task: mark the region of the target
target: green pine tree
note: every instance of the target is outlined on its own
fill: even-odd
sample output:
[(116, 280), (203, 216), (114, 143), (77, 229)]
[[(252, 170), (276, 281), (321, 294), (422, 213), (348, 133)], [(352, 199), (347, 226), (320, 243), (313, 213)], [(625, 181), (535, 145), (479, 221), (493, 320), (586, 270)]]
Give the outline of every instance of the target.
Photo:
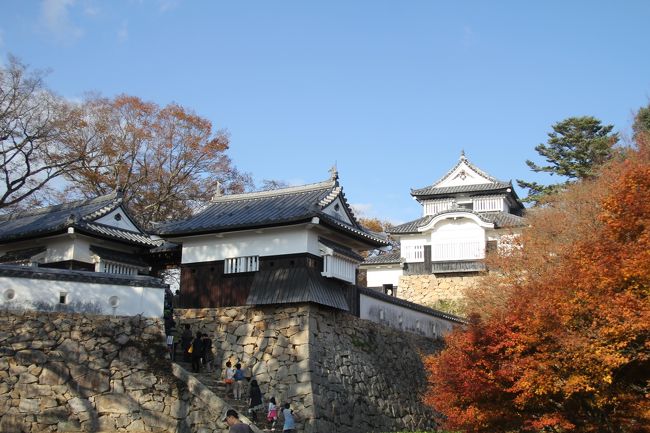
[(650, 134), (650, 105), (646, 106), (639, 109), (635, 117), (633, 128), (635, 139), (641, 134)]
[(583, 179), (593, 177), (601, 165), (612, 157), (614, 145), (618, 142), (618, 133), (612, 133), (613, 125), (602, 125), (600, 120), (590, 116), (571, 117), (552, 125), (553, 132), (548, 133), (549, 138), (546, 144), (540, 144), (534, 148), (546, 161), (548, 165), (540, 165), (528, 159), (526, 163), (534, 172), (543, 172), (563, 177), (565, 181), (548, 185), (543, 185), (536, 182), (529, 182), (522, 180), (517, 180), (519, 187), (528, 189), (528, 195), (523, 201), (532, 203), (536, 205), (543, 201), (549, 196), (563, 189), (565, 185)]

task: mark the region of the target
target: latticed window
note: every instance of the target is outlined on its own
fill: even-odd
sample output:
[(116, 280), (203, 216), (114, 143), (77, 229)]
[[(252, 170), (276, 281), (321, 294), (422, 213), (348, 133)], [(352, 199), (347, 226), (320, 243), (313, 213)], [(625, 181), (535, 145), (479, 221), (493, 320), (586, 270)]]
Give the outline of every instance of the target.
[(239, 257), (226, 259), (225, 262), (224, 273), (227, 274), (249, 272), (259, 271), (259, 256), (245, 256), (243, 257)]
[(355, 261), (343, 256), (337, 255), (324, 255), (324, 268), (322, 274), (323, 276), (340, 279), (354, 284), (356, 280), (356, 271), (358, 263)]
[(99, 272), (103, 272), (112, 274), (127, 275), (137, 275), (138, 271), (138, 267), (128, 265), (121, 263), (103, 260), (99, 264)]
[(424, 245), (406, 245), (402, 247), (402, 254), (404, 258), (407, 262), (424, 262)]

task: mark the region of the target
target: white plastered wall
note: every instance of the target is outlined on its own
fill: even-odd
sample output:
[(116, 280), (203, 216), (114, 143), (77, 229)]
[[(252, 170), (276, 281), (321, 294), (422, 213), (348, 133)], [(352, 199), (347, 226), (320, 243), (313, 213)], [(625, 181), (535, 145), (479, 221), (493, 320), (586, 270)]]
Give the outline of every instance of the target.
[(403, 273), (402, 269), (400, 264), (396, 264), (392, 265), (385, 265), (366, 268), (367, 287), (380, 287), (384, 284), (391, 284), (397, 287), (399, 282), (399, 278)]
[(12, 251), (37, 247), (44, 246), (48, 249), (37, 259), (41, 263), (49, 263), (74, 260), (86, 263), (94, 263), (93, 254), (90, 250), (90, 245), (96, 245), (111, 249), (132, 254), (133, 250), (122, 244), (101, 239), (86, 236), (74, 233), (76, 234), (65, 234), (53, 237), (35, 239), (35, 240), (19, 242), (0, 246), (0, 256), (8, 251)]
[(360, 296), (360, 318), (384, 324), (393, 328), (416, 333), (432, 338), (441, 338), (450, 331), (457, 323), (443, 318), (431, 315), (402, 306), (394, 304), (362, 294)]
[[(162, 317), (164, 302), (165, 289), (131, 285), (105, 284), (10, 277), (0, 277), (0, 308), (23, 308), (32, 309), (34, 304), (42, 303), (54, 306), (59, 303), (60, 295), (65, 292), (68, 306), (78, 303), (92, 304), (102, 310), (100, 314), (111, 314), (129, 316), (141, 314), (146, 317)], [(113, 296), (117, 297), (117, 304), (115, 308), (110, 305), (109, 300)]]
[[(469, 218), (455, 218), (453, 219), (444, 219), (437, 223), (431, 233), (432, 260), (478, 259), (484, 257), (485, 245), (486, 240), (485, 229)], [(464, 251), (466, 251), (472, 250), (471, 254)]]
[(318, 234), (304, 226), (301, 227), (257, 230), (226, 233), (220, 236), (213, 234), (182, 239), (182, 264), (191, 263), (217, 261), (229, 258), (249, 256), (270, 256), (303, 253), (311, 253), (319, 256), (318, 239)]

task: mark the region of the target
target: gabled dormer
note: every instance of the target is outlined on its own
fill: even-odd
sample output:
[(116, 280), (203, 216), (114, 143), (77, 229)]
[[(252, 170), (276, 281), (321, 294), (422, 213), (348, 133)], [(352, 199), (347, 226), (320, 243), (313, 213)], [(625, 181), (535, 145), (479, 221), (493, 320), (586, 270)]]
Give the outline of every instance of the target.
[(456, 209), (478, 212), (503, 212), (519, 215), (523, 209), (523, 205), (515, 193), (511, 182), (504, 182), (490, 175), (470, 162), (462, 151), (457, 164), (435, 183), (426, 187), (411, 190), (411, 194), (423, 207), (423, 216), (435, 215), (441, 212)]

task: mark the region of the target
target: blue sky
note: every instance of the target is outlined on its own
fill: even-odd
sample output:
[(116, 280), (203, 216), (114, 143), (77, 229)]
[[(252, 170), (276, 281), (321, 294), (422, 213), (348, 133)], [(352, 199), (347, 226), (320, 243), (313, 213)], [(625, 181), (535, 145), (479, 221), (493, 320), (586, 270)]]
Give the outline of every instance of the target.
[(296, 184), (325, 180), (332, 165), (336, 163), (348, 200), (369, 216), (403, 222), (420, 217), (421, 207), (409, 196), (409, 190), (431, 184), (456, 163), (463, 148), (471, 162), (500, 179), (542, 180), (526, 167), (525, 159), (536, 159), (535, 146), (545, 141), (552, 124), (570, 116), (593, 115), (628, 136), (634, 111), (650, 102), (650, 25), (650, 1), (304, 1), (60, 0), (38, 1), (5, 1), (0, 16), (0, 58), (12, 53), (35, 69), (51, 69), (46, 81), (51, 89), (70, 99), (81, 99), (86, 91), (111, 96), (125, 92), (164, 105), (173, 101), (190, 108), (231, 134), (231, 156), (238, 169), (252, 173), (256, 180), (277, 179)]

